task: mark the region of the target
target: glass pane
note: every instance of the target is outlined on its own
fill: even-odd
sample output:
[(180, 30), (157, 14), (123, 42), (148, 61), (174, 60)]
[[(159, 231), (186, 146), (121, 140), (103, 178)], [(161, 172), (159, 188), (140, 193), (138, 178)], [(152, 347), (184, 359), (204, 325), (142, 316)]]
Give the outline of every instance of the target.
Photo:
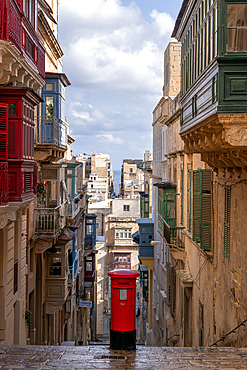
[(46, 115), (48, 118), (52, 118), (53, 116), (53, 97), (47, 97), (45, 98), (46, 110)]
[(53, 90), (54, 89), (54, 85), (51, 83), (49, 83), (45, 85), (45, 90)]
[(227, 7), (227, 51), (247, 51), (247, 4), (228, 4)]
[(92, 262), (87, 261), (86, 264), (86, 271), (92, 271)]
[(167, 218), (175, 218), (175, 203), (167, 203)]
[(15, 115), (16, 113), (16, 106), (13, 102), (13, 104), (11, 103), (9, 104), (8, 105), (8, 114), (11, 115)]
[(60, 258), (50, 258), (49, 275), (61, 275), (61, 263), (62, 259)]

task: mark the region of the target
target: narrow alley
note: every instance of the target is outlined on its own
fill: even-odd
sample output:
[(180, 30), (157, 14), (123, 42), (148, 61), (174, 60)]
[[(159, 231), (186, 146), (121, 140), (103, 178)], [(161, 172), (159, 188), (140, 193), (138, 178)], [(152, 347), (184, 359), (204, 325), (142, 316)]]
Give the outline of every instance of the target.
[(55, 346), (14, 346), (0, 345), (0, 369), (24, 369), (28, 370), (33, 369), (46, 370), (53, 369), (66, 370), (78, 369), (82, 370), (93, 369), (140, 369), (151, 370), (164, 369), (168, 370), (173, 369), (190, 369), (194, 370), (215, 369), (219, 370), (224, 369), (232, 370), (247, 369), (247, 348), (229, 348), (180, 348), (150, 347), (138, 346), (136, 351), (118, 351), (110, 350), (108, 346), (61, 347)]

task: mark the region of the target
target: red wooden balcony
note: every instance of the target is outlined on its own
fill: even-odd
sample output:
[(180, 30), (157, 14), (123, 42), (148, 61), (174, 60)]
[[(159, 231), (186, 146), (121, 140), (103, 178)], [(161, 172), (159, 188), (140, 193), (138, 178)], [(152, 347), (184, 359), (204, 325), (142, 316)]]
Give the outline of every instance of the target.
[(8, 176), (8, 162), (0, 162), (0, 206), (3, 206), (8, 204), (9, 200), (9, 195)]
[(34, 18), (34, 14), (29, 16), (34, 20), (31, 24), (30, 20), (27, 17), (22, 11), (21, 4), (19, 4), (14, 0), (8, 0), (0, 3), (0, 13), (1, 17), (0, 22), (0, 39), (12, 42), (19, 51), (22, 54), (29, 60), (31, 59), (38, 71), (41, 77), (45, 80), (45, 50), (42, 45), (39, 41), (38, 36), (34, 28), (33, 23), (38, 21)]

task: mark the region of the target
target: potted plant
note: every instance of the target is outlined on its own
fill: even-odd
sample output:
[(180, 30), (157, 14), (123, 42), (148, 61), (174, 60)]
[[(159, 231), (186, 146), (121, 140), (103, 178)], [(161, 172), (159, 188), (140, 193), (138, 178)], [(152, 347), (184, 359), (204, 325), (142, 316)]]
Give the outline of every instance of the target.
[(46, 198), (47, 188), (47, 183), (45, 182), (38, 182), (37, 185), (37, 194), (40, 200), (40, 203), (43, 203), (45, 198)]

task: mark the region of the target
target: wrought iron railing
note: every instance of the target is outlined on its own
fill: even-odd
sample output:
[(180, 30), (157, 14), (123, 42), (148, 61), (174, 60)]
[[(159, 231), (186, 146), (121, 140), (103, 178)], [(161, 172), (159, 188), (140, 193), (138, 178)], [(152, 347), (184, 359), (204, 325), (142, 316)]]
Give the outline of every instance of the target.
[(0, 206), (7, 205), (9, 201), (9, 195), (8, 176), (8, 162), (0, 162)]
[(179, 230), (182, 230), (186, 227), (175, 227), (168, 225), (168, 224), (164, 219), (164, 236), (168, 244), (172, 244), (177, 245), (181, 244), (179, 238)]
[(179, 334), (175, 334), (171, 336), (170, 336), (163, 345), (163, 346), (167, 346), (168, 342), (173, 338), (176, 337), (177, 338), (177, 342), (178, 342), (178, 338), (181, 336)]
[(225, 335), (223, 336), (218, 340), (209, 346), (210, 347), (214, 346), (215, 345), (219, 342), (223, 341), (224, 343), (225, 338), (229, 335), (233, 333), (236, 333), (236, 330), (242, 326), (245, 326), (245, 322), (247, 322), (247, 319), (246, 319), (243, 321), (237, 326), (232, 330)]
[(58, 236), (61, 232), (61, 231), (66, 225), (67, 204), (65, 201), (63, 204), (55, 208), (36, 208), (35, 211), (35, 232), (40, 235), (47, 237), (54, 237)]
[(61, 147), (65, 149), (66, 149), (67, 145), (67, 134), (66, 123), (61, 120), (54, 117), (45, 116), (40, 116), (36, 118), (37, 125), (36, 123), (37, 130), (36, 135), (36, 144), (49, 144), (49, 145), (53, 144)]

